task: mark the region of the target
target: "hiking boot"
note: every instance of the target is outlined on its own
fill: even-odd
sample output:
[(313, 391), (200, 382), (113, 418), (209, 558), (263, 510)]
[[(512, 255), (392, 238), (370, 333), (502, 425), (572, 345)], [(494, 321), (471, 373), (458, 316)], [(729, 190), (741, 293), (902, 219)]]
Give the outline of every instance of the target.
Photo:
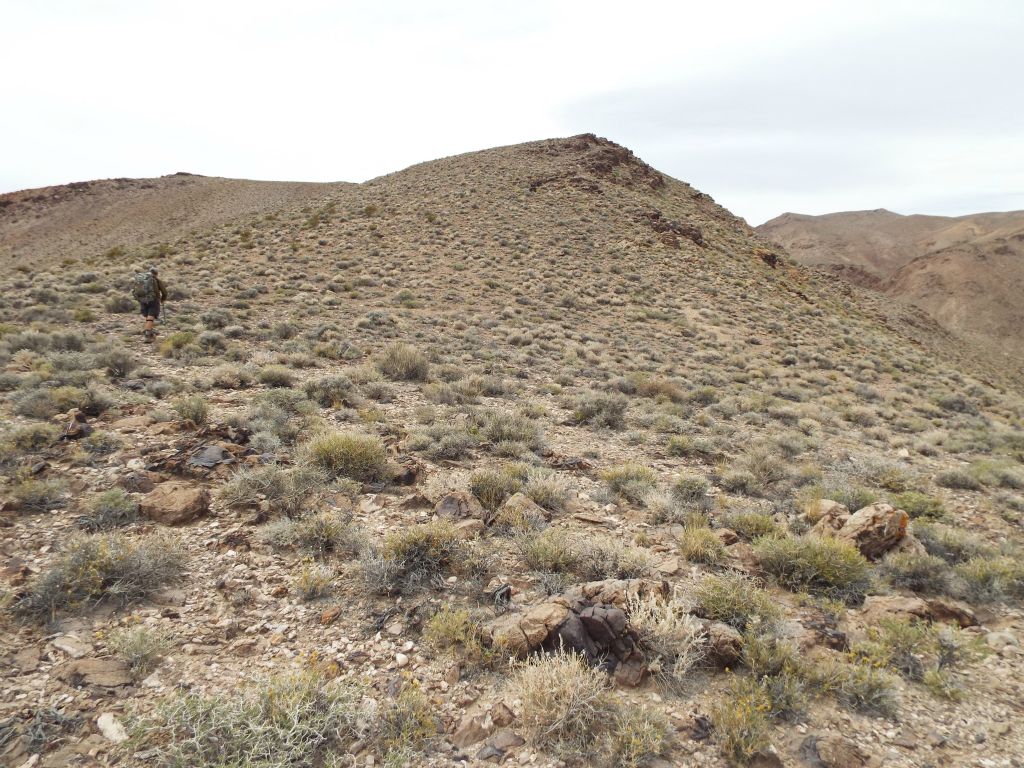
[(144, 341), (147, 343), (152, 343), (154, 340), (156, 335), (154, 330), (150, 329), (146, 329), (144, 332)]

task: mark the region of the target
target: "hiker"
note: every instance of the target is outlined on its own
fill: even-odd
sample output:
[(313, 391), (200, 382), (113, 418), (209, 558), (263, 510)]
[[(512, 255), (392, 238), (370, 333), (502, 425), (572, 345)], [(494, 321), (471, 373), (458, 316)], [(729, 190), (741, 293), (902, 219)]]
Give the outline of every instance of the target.
[(161, 305), (167, 298), (167, 292), (163, 282), (159, 279), (157, 267), (153, 266), (146, 272), (140, 272), (135, 277), (133, 287), (133, 296), (139, 301), (141, 314), (145, 317), (145, 326), (144, 337), (147, 342), (151, 342), (155, 337), (154, 325), (156, 320), (160, 317)]

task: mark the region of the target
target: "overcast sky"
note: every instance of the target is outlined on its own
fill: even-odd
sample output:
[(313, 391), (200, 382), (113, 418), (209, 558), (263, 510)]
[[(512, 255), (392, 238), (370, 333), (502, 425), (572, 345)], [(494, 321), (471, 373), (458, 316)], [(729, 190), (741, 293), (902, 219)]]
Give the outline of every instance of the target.
[(1020, 0), (793, 2), (601, 2), (365, 2), (226, 0), (0, 0), (0, 192), (95, 178), (156, 176), (179, 171), (240, 178), (361, 181), (424, 160), (509, 143), (591, 131), (624, 144), (660, 170), (694, 185), (755, 225), (786, 210), (809, 213), (884, 207), (903, 213), (955, 214), (1024, 208), (1024, 3)]

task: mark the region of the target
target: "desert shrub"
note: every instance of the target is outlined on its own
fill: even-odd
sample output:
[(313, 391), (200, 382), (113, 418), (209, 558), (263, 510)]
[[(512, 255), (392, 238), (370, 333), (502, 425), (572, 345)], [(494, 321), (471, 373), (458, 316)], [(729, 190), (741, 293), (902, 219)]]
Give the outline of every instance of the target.
[(527, 569), (541, 573), (562, 574), (584, 581), (593, 581), (610, 578), (635, 578), (647, 572), (652, 564), (644, 551), (624, 543), (620, 540), (600, 535), (586, 536), (567, 532), (563, 529), (550, 528), (540, 532), (520, 536), (515, 543), (520, 559)]
[(318, 500), (328, 481), (326, 473), (321, 469), (304, 465), (287, 468), (276, 465), (244, 467), (235, 472), (216, 492), (222, 502), (232, 507), (256, 505), (265, 498), (272, 509), (293, 516), (298, 514), (303, 508), (313, 504)]
[(384, 751), (387, 765), (411, 765), (416, 763), (415, 755), (410, 753), (421, 750), (426, 746), (428, 740), (436, 736), (439, 730), (439, 719), (429, 698), (415, 685), (406, 685), (401, 691), (398, 696), (386, 703), (379, 715), (378, 730), (376, 741)]
[(108, 298), (104, 303), (104, 308), (106, 312), (122, 314), (132, 312), (138, 310), (138, 304), (129, 297), (122, 295), (116, 295)]
[(194, 347), (194, 343), (196, 339), (196, 334), (191, 331), (177, 331), (168, 335), (159, 345), (159, 352), (163, 357), (176, 359), (184, 356), (190, 347)]
[(578, 759), (594, 754), (606, 723), (613, 721), (616, 708), (610, 692), (607, 675), (598, 669), (589, 667), (581, 656), (560, 652), (552, 655), (534, 657), (523, 663), (514, 674), (511, 683), (512, 696), (522, 702), (522, 713), (519, 723), (525, 737), (535, 746), (563, 759)]
[(361, 482), (374, 482), (387, 480), (389, 476), (386, 450), (380, 439), (374, 436), (356, 433), (326, 432), (315, 436), (304, 445), (304, 452), (312, 465), (322, 468), (333, 477), (345, 477)]
[(207, 402), (201, 395), (186, 395), (178, 398), (172, 402), (172, 406), (182, 420), (189, 421), (198, 426), (206, 423), (208, 419), (209, 413)]
[(614, 429), (622, 429), (625, 425), (625, 415), (629, 402), (625, 396), (615, 393), (590, 392), (577, 397), (571, 406), (571, 420), (578, 424), (588, 424), (594, 426), (602, 426)]
[(423, 639), (426, 644), (434, 649), (448, 651), (459, 659), (475, 663), (486, 663), (492, 658), (492, 652), (488, 646), (486, 634), (480, 624), (467, 609), (445, 605), (427, 621), (423, 631)]
[(53, 565), (34, 580), (16, 606), (21, 614), (41, 619), (51, 617), (60, 610), (73, 609), (87, 603), (106, 599), (121, 603), (144, 597), (176, 579), (182, 574), (185, 562), (184, 551), (171, 539), (160, 535), (134, 540), (118, 534), (100, 534), (72, 539), (66, 543)]
[(600, 477), (606, 484), (611, 492), (635, 503), (641, 503), (657, 482), (657, 474), (650, 468), (636, 464), (622, 464), (600, 472)]
[(51, 388), (36, 388), (29, 390), (24, 390), (11, 397), (12, 408), (16, 414), (30, 418), (47, 419), (76, 407), (85, 413), (89, 398), (88, 391), (77, 387), (69, 386), (60, 386)]
[(367, 398), (374, 401), (382, 403), (389, 403), (395, 401), (396, 393), (392, 385), (382, 381), (373, 381), (363, 384), (360, 391)]
[(42, 479), (28, 478), (15, 483), (9, 490), (10, 495), (16, 503), (18, 508), (24, 512), (35, 513), (64, 507), (66, 487), (64, 483), (57, 479)]
[(684, 435), (673, 435), (666, 441), (666, 449), (669, 455), (680, 457), (695, 457), (707, 460), (713, 460), (722, 454), (711, 442), (703, 438), (696, 438)]
[(859, 712), (887, 717), (895, 714), (897, 709), (896, 682), (892, 675), (869, 661), (854, 659), (850, 661), (840, 661), (833, 659), (828, 659), (814, 667), (815, 682), (822, 691), (834, 695), (839, 702)]
[(665, 751), (672, 728), (667, 719), (660, 713), (642, 706), (621, 704), (617, 706), (612, 726), (602, 743), (605, 757), (608, 763), (616, 768), (638, 768), (649, 764)]
[(170, 643), (166, 635), (160, 630), (144, 626), (135, 626), (115, 631), (106, 640), (107, 647), (119, 658), (127, 663), (136, 679), (145, 677), (156, 668), (162, 657), (170, 648)]
[(227, 363), (215, 367), (210, 374), (210, 383), (215, 387), (223, 389), (243, 389), (249, 387), (253, 381), (253, 375), (251, 369), (234, 364)]
[(744, 765), (770, 746), (769, 731), (770, 727), (769, 714), (772, 705), (767, 694), (756, 681), (746, 678), (734, 678), (724, 698), (712, 708), (710, 718), (723, 754), (731, 761)]
[(469, 477), (470, 490), (487, 510), (494, 511), (509, 497), (520, 490), (522, 486), (522, 480), (506, 467), (498, 470), (488, 469), (475, 470)]
[(108, 432), (100, 430), (96, 430), (79, 442), (79, 446), (84, 454), (87, 454), (88, 459), (111, 454), (123, 447), (124, 441), (122, 437), (116, 433)]
[(398, 381), (426, 381), (429, 375), (430, 364), (427, 356), (411, 345), (403, 343), (394, 343), (385, 348), (376, 361), (377, 368), (390, 379)]
[(36, 451), (54, 444), (61, 435), (60, 429), (54, 425), (46, 423), (36, 423), (15, 428), (3, 437), (3, 442), (8, 442), (20, 451)]
[(962, 582), (963, 596), (971, 602), (985, 603), (1024, 598), (1024, 566), (1019, 557), (1001, 556), (984, 557), (979, 555), (959, 564), (955, 568), (956, 574)]
[(131, 374), (139, 366), (139, 362), (128, 350), (111, 348), (96, 354), (95, 362), (96, 366), (104, 369), (108, 376), (114, 379), (122, 379)]
[(956, 698), (959, 692), (952, 674), (957, 668), (980, 657), (982, 647), (978, 638), (969, 637), (958, 628), (897, 619), (883, 619), (867, 629), (867, 639), (853, 646), (852, 654), (875, 667), (892, 669), (908, 680), (926, 684), (935, 694), (948, 698)]
[(741, 537), (747, 540), (753, 540), (765, 536), (773, 538), (783, 536), (783, 532), (773, 518), (768, 514), (747, 510), (727, 513), (723, 521), (724, 525), (735, 532)]
[(78, 520), (78, 525), (89, 532), (106, 530), (131, 524), (138, 519), (139, 505), (129, 494), (119, 488), (114, 488), (96, 495), (86, 505), (85, 512)]
[(223, 329), (230, 324), (232, 318), (231, 315), (227, 310), (220, 308), (213, 308), (200, 314), (200, 320), (208, 329), (215, 330)]
[(936, 520), (945, 517), (945, 509), (941, 500), (923, 493), (908, 490), (893, 497), (893, 505), (907, 512), (911, 519), (925, 518)]
[(474, 418), (479, 428), (480, 434), (487, 440), (494, 444), (507, 443), (519, 443), (532, 450), (537, 450), (541, 448), (543, 443), (543, 433), (537, 422), (524, 413), (493, 410), (487, 410), (476, 413)]
[(162, 768), (189, 766), (196, 768), (223, 768), (227, 766), (292, 766), (323, 764), (334, 755), (342, 754), (356, 739), (365, 734), (365, 723), (370, 717), (363, 690), (348, 681), (329, 680), (322, 674), (309, 669), (261, 680), (223, 695), (181, 692), (161, 701), (150, 714), (133, 722), (134, 735), (141, 745), (159, 747), (156, 762)]
[(257, 375), (258, 381), (265, 386), (277, 388), (289, 388), (293, 386), (295, 380), (294, 375), (287, 367), (280, 365), (269, 365), (262, 368)]
[(364, 551), (361, 560), (364, 579), (372, 590), (379, 594), (393, 594), (412, 590), (441, 578), (446, 570), (464, 567), (469, 555), (469, 545), (460, 539), (452, 524), (446, 521), (435, 521), (427, 524), (414, 526), (391, 533), (385, 539), (382, 547), (367, 547)]
[(713, 530), (708, 527), (697, 524), (687, 524), (675, 539), (680, 553), (687, 561), (708, 564), (718, 564), (724, 561), (726, 557), (726, 551), (723, 543)]
[(711, 620), (723, 622), (741, 631), (745, 630), (749, 624), (766, 630), (776, 625), (781, 616), (781, 611), (777, 603), (768, 592), (758, 587), (748, 578), (740, 574), (707, 575), (698, 585), (695, 594), (697, 603), (695, 611), (698, 615)]
[(707, 492), (710, 486), (708, 482), (702, 475), (692, 474), (685, 474), (678, 477), (671, 486), (670, 491), (675, 500), (683, 505), (700, 509), (708, 508)]
[(406, 445), (410, 450), (421, 451), (432, 460), (457, 460), (466, 456), (478, 443), (478, 439), (458, 426), (446, 423), (432, 425), (424, 431), (417, 432), (410, 436)]
[(359, 553), (366, 545), (365, 536), (358, 527), (339, 513), (331, 511), (321, 511), (295, 518), (285, 518), (266, 524), (259, 532), (259, 538), (276, 548), (300, 548), (320, 558), (324, 558), (332, 554), (342, 554), (351, 555)]
[(827, 499), (835, 501), (841, 504), (851, 511), (856, 511), (879, 501), (878, 493), (869, 488), (845, 481), (834, 480), (820, 484), (814, 484), (801, 489), (800, 498), (801, 502), (805, 504), (817, 499)]
[(353, 383), (345, 375), (333, 375), (305, 382), (303, 389), (310, 400), (324, 407), (333, 408), (339, 408), (345, 406), (351, 397)]
[(861, 600), (871, 582), (869, 563), (851, 543), (834, 539), (809, 536), (790, 538), (763, 538), (755, 542), (754, 548), (762, 568), (777, 579), (782, 585), (792, 590), (806, 590), (838, 599), (854, 602)]
[(939, 473), (935, 476), (934, 480), (936, 484), (942, 487), (953, 489), (968, 490), (981, 490), (982, 484), (970, 471), (963, 469), (950, 469)]
[(333, 569), (323, 564), (304, 561), (299, 569), (294, 581), (295, 589), (300, 598), (307, 602), (326, 596), (330, 592), (330, 588), (335, 576)]
[(630, 624), (638, 634), (642, 645), (648, 652), (648, 668), (659, 682), (669, 688), (678, 687), (684, 680), (687, 674), (704, 656), (706, 649), (702, 624), (688, 613), (687, 606), (675, 597), (664, 599), (652, 595), (644, 597), (632, 597), (626, 606)]
[(756, 495), (760, 492), (760, 488), (754, 475), (747, 470), (735, 468), (730, 468), (722, 473), (719, 484), (723, 489), (729, 492), (752, 496)]
[(962, 563), (975, 558), (990, 556), (994, 553), (994, 549), (978, 536), (947, 525), (919, 521), (914, 524), (913, 531), (916, 537), (924, 547), (928, 554), (939, 557), (951, 564)]
[(880, 569), (882, 573), (894, 587), (909, 589), (915, 592), (927, 594), (945, 594), (950, 586), (951, 570), (945, 560), (935, 556), (908, 552), (891, 554), (883, 562)]
[(527, 475), (522, 492), (537, 504), (547, 510), (555, 512), (562, 511), (570, 494), (570, 491), (565, 481), (556, 473), (540, 469), (532, 469)]

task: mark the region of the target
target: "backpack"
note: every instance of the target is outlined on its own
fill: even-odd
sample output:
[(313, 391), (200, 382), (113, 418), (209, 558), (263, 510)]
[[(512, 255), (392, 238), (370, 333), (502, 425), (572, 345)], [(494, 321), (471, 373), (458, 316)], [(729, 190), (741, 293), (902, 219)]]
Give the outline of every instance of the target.
[(132, 292), (135, 299), (144, 304), (150, 304), (157, 301), (157, 288), (155, 276), (149, 272), (142, 272), (135, 275), (133, 282)]

